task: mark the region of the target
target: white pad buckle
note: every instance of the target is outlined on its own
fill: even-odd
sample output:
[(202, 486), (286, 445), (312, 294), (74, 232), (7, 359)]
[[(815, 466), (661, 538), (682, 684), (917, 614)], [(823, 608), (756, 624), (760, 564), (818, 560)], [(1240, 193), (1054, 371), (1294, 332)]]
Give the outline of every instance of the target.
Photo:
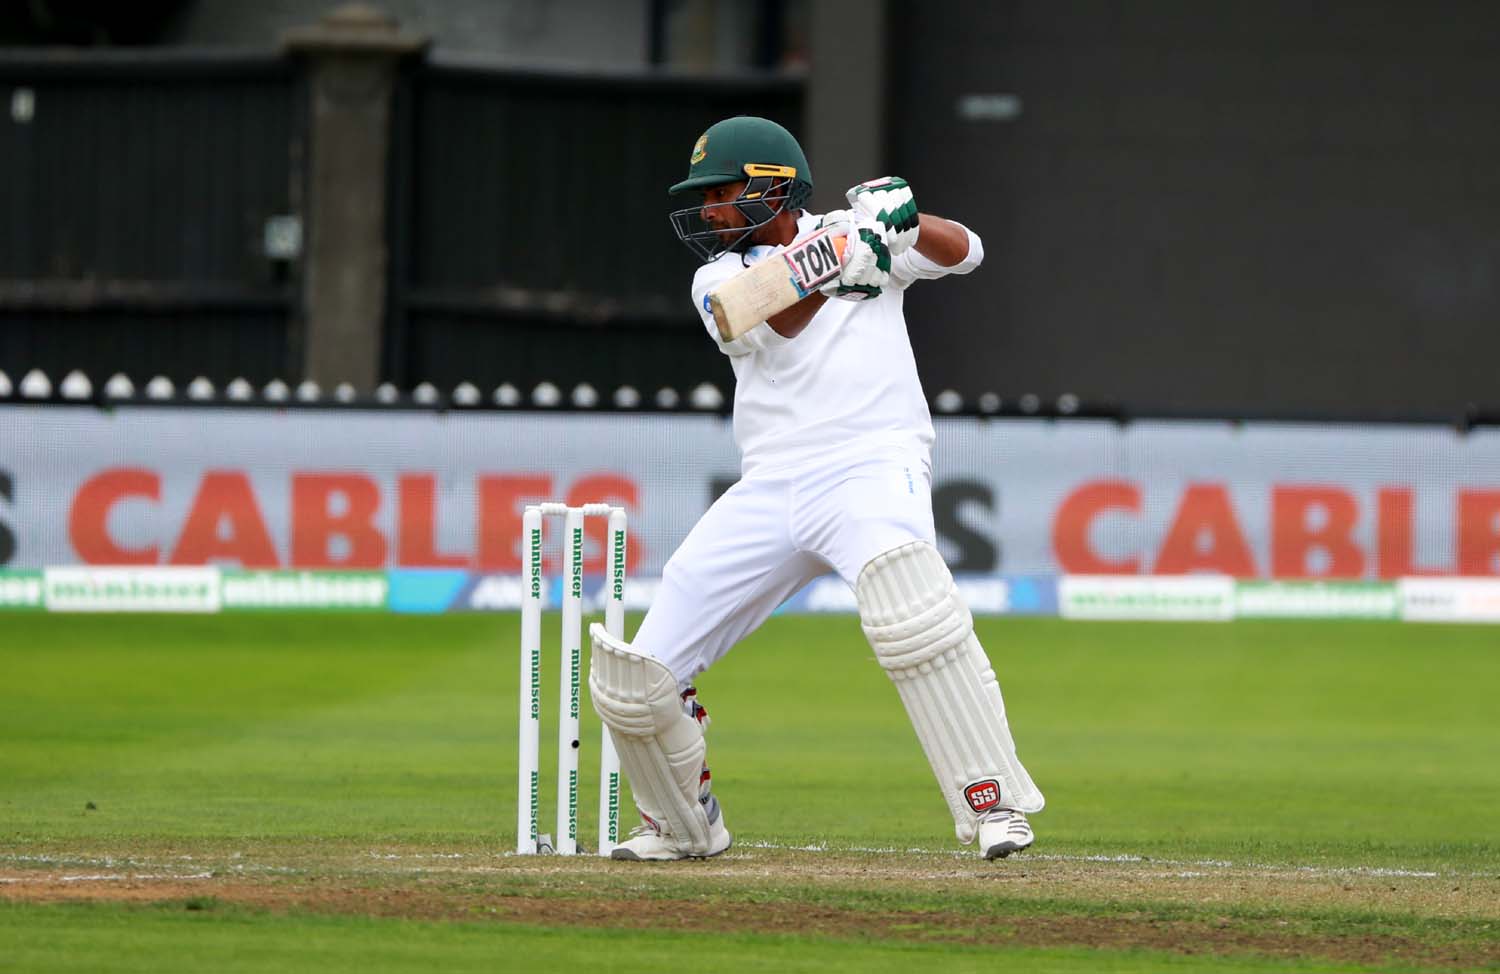
[(610, 635), (600, 624), (590, 625), (592, 655), (589, 679), (591, 698), (596, 711), (609, 730), (637, 804), (662, 832), (693, 855), (711, 854), (711, 822), (699, 795), (706, 747), (699, 722), (685, 713), (675, 676), (661, 662), (633, 651), (628, 644)]
[(862, 570), (855, 587), (863, 628), (879, 662), (896, 686), (955, 821), (955, 833), (964, 844), (974, 840), (980, 817), (993, 808), (1009, 808), (1029, 813), (1041, 810), (1046, 802), (1017, 756), (997, 678), (973, 630), (972, 618), (936, 548), (925, 542), (914, 542), (876, 556)]

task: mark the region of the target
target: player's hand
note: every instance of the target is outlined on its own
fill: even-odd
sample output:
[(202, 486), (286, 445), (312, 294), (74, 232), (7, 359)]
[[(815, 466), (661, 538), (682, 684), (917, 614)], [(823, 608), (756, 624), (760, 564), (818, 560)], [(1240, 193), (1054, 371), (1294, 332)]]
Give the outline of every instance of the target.
[(866, 218), (854, 210), (842, 209), (829, 211), (823, 215), (818, 224), (817, 229), (843, 224), (847, 231), (852, 233), (855, 224)]
[(891, 265), (891, 254), (884, 242), (882, 228), (875, 221), (863, 220), (850, 227), (843, 259), (843, 269), (839, 277), (819, 289), (825, 296), (854, 301), (861, 301), (880, 296), (889, 280)]
[(912, 191), (904, 179), (897, 177), (884, 177), (862, 183), (848, 190), (845, 197), (859, 218), (873, 220), (880, 224), (886, 246), (893, 255), (902, 253), (915, 243), (919, 234), (919, 216)]

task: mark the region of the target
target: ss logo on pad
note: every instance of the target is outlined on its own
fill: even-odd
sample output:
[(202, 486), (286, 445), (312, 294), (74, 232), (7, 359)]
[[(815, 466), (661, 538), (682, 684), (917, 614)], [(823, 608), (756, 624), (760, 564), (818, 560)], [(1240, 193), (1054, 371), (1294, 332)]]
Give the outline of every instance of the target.
[(986, 779), (969, 785), (964, 790), (964, 795), (971, 808), (977, 813), (981, 813), (998, 805), (1001, 797), (1001, 791), (998, 782), (993, 779)]

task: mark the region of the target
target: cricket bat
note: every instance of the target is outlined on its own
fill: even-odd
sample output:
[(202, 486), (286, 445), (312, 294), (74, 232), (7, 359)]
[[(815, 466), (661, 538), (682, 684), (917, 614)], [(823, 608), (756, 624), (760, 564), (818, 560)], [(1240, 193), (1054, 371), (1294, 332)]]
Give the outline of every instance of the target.
[(846, 243), (847, 225), (839, 225), (826, 228), (751, 266), (728, 280), (708, 296), (718, 331), (724, 341), (732, 341), (771, 316), (785, 310), (840, 275)]

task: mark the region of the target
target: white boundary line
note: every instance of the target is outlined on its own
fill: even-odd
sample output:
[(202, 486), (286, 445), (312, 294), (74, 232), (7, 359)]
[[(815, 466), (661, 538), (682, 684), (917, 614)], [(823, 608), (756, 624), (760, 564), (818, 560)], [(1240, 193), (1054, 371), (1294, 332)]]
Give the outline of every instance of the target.
[(32, 877), (0, 877), (0, 883), (13, 884), (67, 883), (80, 882), (111, 881), (133, 882), (138, 881), (171, 881), (212, 879), (215, 875), (212, 871), (189, 874), (124, 874), (118, 873), (49, 875)]
[[(1232, 871), (1248, 871), (1271, 876), (1322, 878), (1339, 877), (1489, 879), (1492, 873), (1451, 869), (1368, 866), (1316, 866), (1293, 863), (1238, 862), (1214, 859), (1166, 859), (1126, 853), (1076, 855), (1026, 852), (1011, 862), (1023, 864), (1027, 862), (1069, 863), (1138, 864), (1175, 870), (1184, 878), (1205, 877)], [(791, 844), (753, 840), (739, 842), (721, 857), (725, 861), (745, 861), (747, 852), (758, 851), (887, 856), (912, 855), (958, 860), (973, 859), (977, 854), (971, 849), (939, 849), (916, 847), (831, 846), (825, 843)], [(39, 863), (59, 866), (112, 868), (121, 865), (160, 869), (168, 863), (130, 858), (0, 853), (0, 863)], [(2, 877), (0, 882), (11, 883), (104, 880), (169, 880), (214, 878), (215, 871), (186, 874), (144, 873), (66, 874), (62, 876)], [(466, 859), (477, 862), (519, 858), (515, 852), (473, 853), (450, 852), (392, 853), (369, 850), (361, 858), (383, 862), (434, 860), (454, 862)], [(287, 866), (236, 862), (218, 874), (253, 872), (297, 873), (307, 870)], [(430, 871), (439, 872), (445, 867), (436, 861)], [(423, 872), (421, 866), (403, 871)], [(230, 858), (243, 859), (242, 852)]]
[[(1103, 854), (1073, 855), (1025, 852), (1016, 861), (1126, 863), (1168, 867), (1221, 870), (1248, 870), (1282, 874), (1293, 873), (1314, 877), (1355, 876), (1405, 878), (1436, 878), (1441, 876), (1483, 878), (1487, 873), (1363, 866), (1325, 867), (1294, 864), (1279, 864), (1206, 859), (1200, 860), (1165, 859), (1131, 854)], [(741, 841), (733, 848), (814, 853), (890, 855), (913, 854), (962, 859), (975, 857), (976, 853), (971, 850), (850, 846), (846, 847), (831, 847), (826, 844), (793, 845), (759, 841)], [(1196, 875), (1210, 875), (1205, 871)]]

